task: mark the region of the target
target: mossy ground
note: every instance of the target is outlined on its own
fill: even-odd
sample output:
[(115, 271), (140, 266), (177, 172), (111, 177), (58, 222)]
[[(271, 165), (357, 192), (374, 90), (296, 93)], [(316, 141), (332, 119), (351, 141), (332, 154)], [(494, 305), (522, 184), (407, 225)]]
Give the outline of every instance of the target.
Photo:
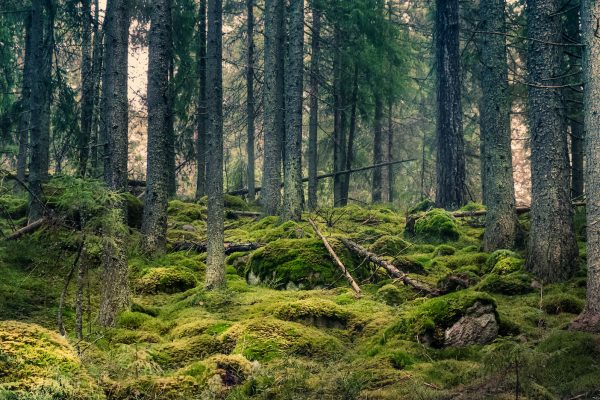
[[(357, 298), (337, 270), (307, 222), (282, 223), (275, 217), (260, 219), (231, 215), (226, 222), (226, 241), (261, 243), (261, 248), (249, 253), (234, 253), (227, 258), (227, 288), (210, 293), (202, 288), (205, 255), (181, 250), (150, 261), (130, 250), (130, 274), (133, 292), (131, 309), (120, 315), (116, 328), (103, 330), (86, 320), (85, 350), (80, 361), (66, 341), (38, 325), (54, 331), (57, 300), (72, 260), (74, 240), (65, 231), (40, 232), (0, 248), (0, 319), (22, 320), (36, 325), (23, 325), (26, 334), (0, 341), (0, 398), (51, 399), (44, 390), (57, 384), (73, 395), (58, 398), (93, 398), (88, 392), (118, 399), (514, 399), (518, 365), (521, 399), (557, 399), (600, 394), (600, 338), (564, 330), (580, 309), (586, 292), (581, 278), (536, 290), (531, 285), (532, 277), (524, 272), (521, 252), (497, 252), (492, 255), (481, 252), (482, 227), (470, 219), (451, 219), (451, 239), (404, 237), (404, 215), (388, 208), (350, 206), (313, 215), (326, 237), (347, 237), (408, 271), (411, 277), (438, 287), (453, 276), (468, 277), (471, 286), (428, 300), (347, 252), (337, 240), (331, 242), (363, 290), (363, 297)], [(457, 319), (476, 301), (494, 304), (500, 323), (500, 336), (492, 344), (452, 348), (429, 346), (419, 339), (426, 333), (436, 334)], [(169, 206), (169, 242), (182, 240), (203, 241), (205, 233), (205, 204), (174, 201)], [(65, 315), (68, 338), (73, 344), (73, 292), (70, 288)], [(97, 308), (97, 269), (91, 268), (91, 309)], [(39, 397), (7, 394), (19, 387), (34, 388)], [(261, 277), (261, 285), (247, 284), (249, 272)], [(229, 205), (237, 210), (253, 209), (231, 198)], [(18, 362), (24, 367), (7, 375), (5, 366)], [(20, 214), (18, 200), (2, 199), (7, 204), (14, 204), (14, 217)], [(423, 205), (417, 212), (431, 212), (430, 205)], [(10, 224), (3, 220), (2, 229), (10, 231)], [(0, 328), (0, 338), (9, 330)], [(0, 322), (2, 327), (15, 322)], [(45, 376), (37, 379), (42, 368)]]

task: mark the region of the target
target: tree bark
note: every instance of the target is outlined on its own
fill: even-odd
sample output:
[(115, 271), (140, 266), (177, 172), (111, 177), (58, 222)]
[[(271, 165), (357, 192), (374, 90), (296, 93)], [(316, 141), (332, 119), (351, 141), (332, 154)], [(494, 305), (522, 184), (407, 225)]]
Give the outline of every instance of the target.
[[(347, 146), (345, 161), (345, 171), (351, 171), (354, 158), (354, 144), (356, 133), (357, 106), (358, 100), (358, 65), (355, 63), (354, 70), (352, 87), (352, 93), (350, 101), (351, 104), (350, 119), (348, 135)], [(342, 195), (342, 201), (341, 205), (348, 205), (349, 189), (351, 177), (350, 173), (346, 174), (343, 182)]]
[(90, 142), (91, 175), (95, 178), (98, 176), (102, 158), (99, 158), (99, 150), (101, 147), (99, 129), (100, 131), (100, 114), (99, 110), (100, 96), (100, 92), (102, 77), (103, 53), (103, 31), (99, 26), (99, 0), (94, 0), (94, 17), (92, 30), (93, 34), (92, 74), (93, 90), (92, 96), (93, 100), (93, 112)]
[(84, 178), (86, 175), (90, 149), (90, 142), (92, 126), (93, 110), (94, 102), (92, 64), (92, 40), (91, 31), (92, 27), (91, 0), (81, 0), (82, 8), (82, 28), (81, 73), (81, 103), (80, 130), (78, 140), (78, 166), (77, 175)]
[(247, 14), (247, 57), (246, 80), (247, 98), (246, 102), (247, 114), (247, 173), (248, 201), (254, 201), (256, 196), (255, 187), (255, 106), (254, 83), (254, 54), (255, 50), (254, 39), (254, 0), (246, 0)]
[(317, 191), (318, 187), (317, 174), (318, 168), (317, 164), (318, 146), (319, 89), (320, 61), (320, 43), (321, 11), (313, 1), (312, 8), (312, 27), (311, 56), (309, 86), (310, 100), (309, 133), (308, 146), (308, 209), (312, 211), (317, 208)]
[(437, 122), (436, 126), (437, 144), (437, 168), (436, 203), (438, 207), (449, 209), (457, 209), (466, 203), (466, 179), (461, 97), (459, 26), (459, 0), (436, 0), (435, 35), (436, 54), (435, 54), (437, 86)]
[(264, 144), (263, 177), (261, 200), (264, 213), (268, 215), (276, 215), (280, 212), (281, 198), (281, 192), (280, 188), (283, 140), (285, 136), (284, 89), (284, 39), (285, 35), (284, 28), (284, 0), (265, 0), (265, 7), (264, 84)]
[[(487, 208), (487, 213), (484, 237), (484, 250), (490, 252), (500, 249), (510, 249), (514, 247), (518, 228), (518, 224), (515, 208), (515, 202), (512, 160), (510, 119), (511, 97), (508, 80), (507, 54), (505, 36), (484, 34), (481, 37), (481, 54), (482, 64), (480, 68), (481, 75), (480, 79), (482, 94), (480, 109), (481, 163), (481, 171), (483, 191), (483, 202)], [(505, 0), (480, 0), (480, 11), (481, 31), (506, 33), (505, 13), (504, 15)]]
[(197, 131), (196, 152), (197, 174), (196, 197), (198, 200), (206, 194), (206, 165), (207, 143), (207, 108), (206, 87), (207, 87), (206, 74), (206, 0), (200, 0), (199, 16), (198, 49), (197, 59), (199, 83), (199, 90), (197, 112)]
[(148, 81), (147, 93), (148, 105), (148, 134), (147, 157), (147, 172), (144, 210), (141, 230), (143, 251), (148, 255), (159, 254), (165, 251), (167, 227), (167, 208), (170, 181), (169, 170), (170, 165), (169, 138), (171, 131), (169, 126), (170, 122), (169, 79), (171, 31), (171, 0), (156, 0), (153, 5), (151, 13), (151, 22), (149, 38)]
[[(375, 95), (375, 105), (373, 125), (373, 164), (377, 165), (383, 163), (382, 144), (382, 135), (383, 103), (380, 96), (377, 92)], [(382, 193), (383, 189), (382, 184), (382, 168), (376, 168), (373, 170), (372, 185), (372, 203), (382, 203)]]
[(207, 238), (206, 287), (210, 289), (222, 287), (225, 283), (224, 234), (223, 166), (223, 118), (222, 103), (223, 99), (222, 80), (222, 0), (208, 0), (208, 11), (207, 18), (208, 22), (207, 43), (207, 84), (208, 138), (207, 189), (208, 199)]
[[(335, 173), (344, 170), (346, 162), (346, 142), (344, 126), (344, 109), (342, 80), (343, 68), (342, 41), (340, 29), (336, 26), (334, 29), (334, 35), (333, 86), (334, 129), (333, 136), (333, 168)], [(334, 207), (343, 206), (345, 201), (343, 192), (345, 177), (339, 173), (334, 176), (333, 188), (334, 200)]]
[(550, 85), (560, 86), (560, 80), (555, 77), (561, 77), (560, 49), (551, 43), (561, 42), (560, 0), (528, 0), (526, 10), (528, 32), (527, 36), (538, 40), (529, 40), (528, 47), (529, 113), (531, 137), (532, 201), (529, 247), (526, 268), (538, 276), (544, 283), (560, 281), (569, 278), (576, 272), (578, 253), (573, 224), (573, 211), (570, 198), (570, 183), (567, 140), (565, 133), (560, 89), (546, 87)]
[(287, 50), (285, 68), (285, 89), (286, 147), (284, 165), (284, 187), (283, 220), (300, 220), (303, 206), (302, 161), (302, 134), (303, 86), (304, 64), (303, 59), (304, 53), (303, 49), (304, 41), (304, 0), (290, 0), (288, 11)]
[[(23, 65), (21, 97), (20, 101), (21, 105), (20, 109), (21, 113), (19, 120), (18, 137), (19, 146), (17, 160), (17, 178), (24, 183), (27, 166), (29, 151), (29, 135), (30, 125), (31, 103), (31, 90), (32, 82), (34, 78), (33, 73), (33, 59), (32, 27), (32, 14), (30, 10), (26, 15), (25, 26), (25, 51)], [(17, 183), (15, 187), (20, 193), (22, 190), (21, 186)]]
[[(385, 160), (388, 162), (392, 160), (394, 156), (393, 153), (394, 133), (393, 126), (393, 103), (391, 99), (388, 102), (388, 116), (387, 139), (387, 145), (386, 156)], [(388, 165), (385, 169), (386, 176), (387, 202), (392, 203), (394, 199), (394, 170), (393, 165)]]

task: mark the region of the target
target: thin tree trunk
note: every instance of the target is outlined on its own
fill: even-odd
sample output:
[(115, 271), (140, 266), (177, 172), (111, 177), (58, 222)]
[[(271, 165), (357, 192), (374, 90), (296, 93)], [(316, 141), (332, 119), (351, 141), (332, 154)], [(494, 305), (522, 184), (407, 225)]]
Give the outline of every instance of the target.
[(207, 137), (207, 108), (206, 87), (207, 87), (206, 74), (206, 0), (200, 0), (199, 15), (198, 54), (197, 54), (199, 85), (199, 92), (197, 112), (197, 133), (196, 152), (197, 174), (196, 197), (198, 200), (206, 194), (206, 171)]
[(255, 187), (255, 107), (254, 84), (254, 52), (255, 48), (254, 41), (254, 0), (246, 0), (247, 12), (247, 60), (246, 77), (247, 99), (246, 107), (247, 111), (247, 175), (248, 201), (254, 201), (256, 196)]
[[(19, 120), (19, 144), (17, 160), (17, 177), (21, 182), (25, 181), (29, 150), (29, 138), (31, 107), (31, 89), (33, 77), (33, 46), (31, 33), (32, 27), (32, 15), (31, 11), (27, 13), (25, 23), (25, 49), (23, 73), (22, 77), (21, 104), (20, 110), (21, 114)], [(21, 193), (22, 187), (17, 183), (15, 187)]]
[[(175, 93), (172, 84), (175, 72), (175, 61), (172, 34), (170, 31), (167, 46), (168, 72), (167, 99), (167, 106), (168, 110), (166, 123), (167, 135), (167, 171), (168, 175), (167, 180), (167, 189), (169, 198), (175, 198), (177, 191), (177, 169), (175, 135), (174, 125), (175, 119), (173, 109), (175, 101)], [(172, 26), (172, 9), (171, 7), (172, 1), (169, 2), (169, 11), (167, 17), (169, 25)]]
[(544, 283), (560, 281), (571, 277), (577, 270), (578, 249), (575, 239), (573, 220), (573, 210), (571, 206), (567, 140), (564, 127), (560, 89), (547, 87), (549, 84), (559, 86), (561, 82), (555, 78), (561, 76), (560, 49), (550, 42), (557, 43), (561, 41), (560, 0), (528, 0), (526, 10), (528, 31), (527, 36), (539, 39), (528, 41), (529, 114), (531, 135), (532, 203), (529, 247), (526, 268), (538, 276)]
[(584, 96), (584, 109), (586, 137), (586, 152), (587, 162), (586, 166), (587, 204), (587, 269), (588, 273), (586, 306), (583, 312), (571, 326), (576, 329), (600, 332), (600, 226), (598, 222), (600, 218), (600, 171), (598, 167), (600, 160), (600, 114), (597, 110), (600, 99), (600, 41), (598, 29), (598, 19), (600, 15), (600, 2), (593, 0), (581, 0), (581, 22), (583, 43), (585, 44), (583, 62)]
[(304, 0), (290, 0), (289, 9), (287, 50), (285, 68), (285, 85), (286, 93), (285, 97), (286, 137), (286, 147), (284, 165), (284, 187), (283, 220), (300, 220), (303, 206), (302, 161), (302, 131), (303, 89), (304, 64), (303, 59), (304, 53), (303, 49), (304, 41)]
[[(387, 142), (386, 161), (388, 162), (394, 159), (393, 152), (394, 135), (393, 124), (393, 102), (390, 100), (388, 100), (388, 117), (387, 138)], [(386, 173), (387, 181), (386, 189), (387, 187), (387, 202), (392, 203), (394, 199), (394, 170), (393, 165), (388, 165), (385, 169)]]
[(310, 103), (309, 129), (308, 152), (308, 175), (309, 179), (308, 188), (308, 206), (309, 210), (315, 210), (317, 207), (317, 196), (318, 182), (316, 178), (318, 169), (317, 165), (318, 145), (319, 90), (320, 60), (320, 41), (321, 11), (313, 2), (312, 9), (312, 29), (311, 52), (310, 77), (309, 81)]
[[(508, 83), (508, 69), (505, 36), (484, 34), (481, 37), (481, 85), (482, 95), (480, 109), (481, 155), (481, 169), (483, 189), (483, 201), (487, 208), (486, 227), (484, 235), (484, 250), (490, 252), (500, 249), (514, 248), (518, 226), (515, 208), (514, 183), (513, 178), (510, 119), (511, 96)], [(505, 16), (504, 12), (505, 4), (504, 0), (480, 0), (480, 11), (481, 31), (506, 32)]]
[[(86, 255), (85, 248), (86, 247), (82, 248), (83, 253), (79, 261), (78, 266), (77, 286), (76, 291), (76, 299), (75, 303), (76, 319), (75, 325), (76, 337), (79, 343), (83, 338), (83, 324), (84, 302), (84, 289), (87, 277), (87, 263), (88, 261)], [(77, 345), (77, 349), (79, 353), (79, 345)]]
[(573, 199), (578, 199), (584, 197), (584, 148), (585, 136), (582, 123), (571, 119), (569, 122), (570, 126), (572, 151), (571, 164), (571, 187), (572, 185), (571, 195)]
[(84, 178), (86, 175), (90, 149), (90, 141), (92, 126), (94, 96), (93, 89), (94, 85), (92, 71), (92, 40), (91, 31), (93, 22), (91, 11), (91, 0), (81, 0), (82, 8), (82, 31), (81, 70), (81, 90), (82, 88), (81, 101), (80, 130), (78, 139), (78, 150), (79, 154), (77, 175)]
[(99, 0), (94, 0), (93, 40), (92, 69), (92, 73), (93, 91), (92, 95), (93, 101), (93, 113), (90, 143), (91, 175), (95, 178), (98, 176), (100, 164), (98, 153), (100, 146), (99, 132), (100, 128), (100, 112), (99, 108), (100, 98), (100, 90), (102, 78), (103, 52), (103, 32), (99, 26)]
[(207, 81), (208, 141), (207, 186), (208, 198), (207, 239), (206, 288), (215, 288), (223, 286), (225, 282), (224, 235), (223, 165), (223, 118), (222, 103), (223, 99), (222, 80), (222, 0), (208, 0), (207, 64)]
[(171, 32), (171, 0), (156, 0), (152, 8), (149, 41), (148, 79), (148, 127), (147, 176), (142, 227), (142, 249), (147, 254), (159, 254), (165, 252), (167, 224), (167, 205), (169, 196), (170, 176), (170, 164), (169, 137), (171, 133), (170, 122), (169, 80)]
[[(354, 158), (354, 144), (356, 133), (357, 106), (358, 100), (358, 65), (356, 63), (354, 67), (352, 96), (350, 101), (351, 105), (350, 120), (345, 161), (345, 171), (351, 171)], [(351, 177), (349, 172), (345, 177), (342, 190), (342, 205), (347, 205), (349, 196), (349, 189)]]
[(436, 64), (437, 92), (437, 178), (436, 203), (440, 208), (454, 209), (458, 208), (466, 203), (465, 160), (462, 118), (460, 69), (459, 18), (459, 0), (436, 0), (435, 38), (436, 48), (435, 60)]
[[(333, 85), (334, 130), (333, 137), (334, 154), (333, 155), (333, 166), (334, 172), (338, 172), (344, 169), (345, 165), (345, 142), (343, 122), (344, 116), (343, 117), (342, 73), (343, 65), (341, 45), (342, 45), (341, 33), (338, 27), (334, 27), (334, 36)], [(334, 207), (343, 206), (344, 202), (343, 196), (344, 176), (340, 175), (335, 175), (333, 184), (334, 198)]]
[[(128, 177), (127, 165), (128, 157), (128, 64), (129, 14), (129, 5), (127, 0), (108, 0), (105, 19), (105, 64), (103, 82), (103, 137), (106, 142), (104, 158), (104, 176), (106, 184), (110, 189), (121, 192), (127, 191)], [(99, 317), (100, 324), (104, 326), (113, 326), (118, 313), (127, 306), (129, 299), (128, 270), (125, 233), (117, 229), (105, 233), (113, 239), (104, 242), (102, 254), (102, 264), (101, 295)], [(121, 202), (117, 207), (118, 216), (125, 224), (127, 219), (125, 202)]]
[(266, 0), (265, 5), (264, 84), (264, 146), (263, 179), (261, 199), (264, 213), (268, 215), (276, 215), (279, 211), (281, 200), (281, 193), (280, 189), (283, 140), (285, 136), (284, 109), (284, 50), (283, 46), (284, 30), (284, 0)]
[[(375, 95), (375, 105), (373, 125), (373, 164), (381, 164), (383, 161), (382, 146), (382, 130), (383, 108), (383, 103), (380, 96), (377, 92)], [(372, 203), (382, 203), (382, 168), (376, 168), (373, 170), (372, 183)]]

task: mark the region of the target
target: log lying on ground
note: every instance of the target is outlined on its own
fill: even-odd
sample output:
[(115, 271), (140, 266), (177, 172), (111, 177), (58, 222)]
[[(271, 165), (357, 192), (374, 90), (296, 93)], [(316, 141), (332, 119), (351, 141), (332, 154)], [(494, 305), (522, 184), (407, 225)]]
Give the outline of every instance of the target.
[(428, 295), (435, 296), (439, 295), (440, 293), (437, 289), (429, 287), (428, 285), (411, 278), (405, 273), (397, 269), (395, 266), (380, 258), (354, 242), (344, 238), (338, 239), (350, 250), (360, 256), (365, 258), (369, 261), (378, 265), (386, 269), (391, 276), (400, 280), (406, 285), (413, 287), (415, 289)]
[[(406, 160), (399, 160), (376, 164), (364, 167), (335, 172), (325, 174), (317, 175), (316, 179), (319, 180), (333, 177), (341, 175), (345, 175), (368, 170), (378, 168), (414, 161), (417, 159), (408, 159)], [(248, 193), (248, 188), (228, 192), (225, 194), (232, 195), (244, 195)], [(304, 177), (301, 182), (308, 182), (310, 178)], [(261, 190), (261, 187), (256, 187), (255, 190), (257, 192)], [(283, 187), (283, 183), (281, 183), (281, 187)]]
[(35, 231), (41, 227), (47, 221), (46, 218), (42, 218), (14, 232), (5, 238), (3, 240), (7, 241), (15, 240), (29, 233), (31, 233)]
[(327, 240), (320, 231), (317, 226), (313, 220), (309, 218), (308, 220), (316, 234), (317, 234), (322, 241), (336, 265), (341, 271), (357, 295), (361, 296), (361, 290), (360, 288), (354, 279), (350, 274), (333, 249)]
[[(173, 251), (192, 251), (202, 253), (207, 251), (207, 243), (185, 242), (175, 242), (172, 246)], [(236, 252), (245, 252), (255, 250), (262, 246), (258, 243), (254, 243), (251, 242), (247, 243), (225, 243), (225, 254), (230, 254)]]
[[(475, 211), (458, 211), (449, 213), (454, 217), (457, 218), (473, 217), (482, 216), (486, 215), (487, 210), (477, 210)], [(531, 211), (531, 206), (519, 206), (515, 208), (518, 215), (520, 215)], [(587, 204), (584, 202), (573, 202), (571, 206), (576, 207), (584, 206)], [(412, 216), (413, 219), (417, 219), (421, 216), (417, 215), (418, 216)]]

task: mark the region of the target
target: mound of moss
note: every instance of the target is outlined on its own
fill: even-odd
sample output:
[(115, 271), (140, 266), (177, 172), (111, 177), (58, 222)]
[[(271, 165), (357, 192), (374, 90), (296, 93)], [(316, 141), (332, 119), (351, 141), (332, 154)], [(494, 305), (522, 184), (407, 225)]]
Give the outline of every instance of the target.
[(13, 220), (17, 220), (26, 217), (27, 213), (28, 205), (28, 200), (26, 196), (21, 196), (9, 194), (4, 194), (0, 196), (0, 209), (2, 212), (1, 217), (8, 217)]
[(495, 251), (490, 255), (485, 263), (485, 273), (492, 271), (498, 262), (508, 258), (514, 259), (518, 258), (518, 254), (510, 250), (501, 249)]
[(407, 288), (405, 287), (400, 288), (393, 284), (386, 284), (377, 290), (376, 297), (388, 305), (393, 306), (397, 306), (405, 302), (411, 298), (411, 293), (407, 292)]
[(198, 220), (202, 220), (205, 212), (205, 207), (197, 203), (185, 202), (178, 200), (174, 200), (169, 202), (167, 211), (170, 221), (176, 222), (191, 223)]
[(526, 294), (534, 290), (531, 285), (532, 281), (531, 276), (525, 273), (518, 272), (514, 272), (506, 275), (489, 274), (482, 280), (478, 286), (478, 290), (492, 293), (496, 293), (508, 295)]
[(79, 399), (105, 399), (104, 394), (87, 373), (72, 348), (65, 339), (54, 333), (37, 325), (11, 321), (0, 321), (0, 398), (9, 398)]
[[(261, 283), (277, 289), (284, 289), (288, 287), (307, 289), (318, 287), (329, 286), (345, 282), (321, 241), (317, 239), (279, 239), (271, 242), (255, 251), (248, 260), (245, 273), (248, 282), (255, 284)], [(354, 259), (345, 247), (335, 240), (330, 240), (332, 245), (346, 267), (350, 269), (355, 266)], [(354, 279), (359, 279), (365, 276), (366, 271), (354, 270)]]
[(370, 247), (370, 251), (378, 255), (383, 256), (396, 256), (405, 252), (411, 245), (408, 241), (396, 236), (387, 235), (381, 237), (374, 242)]
[(573, 295), (566, 293), (560, 293), (556, 294), (552, 294), (544, 297), (542, 301), (542, 308), (546, 313), (551, 314), (570, 313), (574, 314), (578, 314), (582, 312), (584, 307), (584, 301), (578, 298)]
[(149, 269), (146, 273), (136, 280), (135, 285), (136, 289), (141, 293), (151, 294), (160, 293), (173, 293), (182, 292), (197, 286), (196, 276), (189, 268), (178, 266), (173, 267), (161, 267)]
[(425, 212), (435, 207), (435, 202), (429, 199), (424, 199), (411, 208), (409, 210), (409, 214), (415, 214), (421, 212)]
[(184, 375), (166, 376), (152, 376), (148, 375), (135, 379), (131, 379), (123, 381), (105, 381), (104, 384), (107, 394), (110, 399), (125, 399), (148, 400), (164, 399), (165, 400), (185, 400), (195, 398), (199, 391), (200, 385), (198, 381), (192, 377)]
[(169, 343), (164, 344), (156, 348), (153, 357), (159, 364), (165, 368), (181, 367), (193, 361), (200, 360), (219, 353), (229, 354), (233, 346), (233, 343), (224, 341), (219, 337), (207, 334), (201, 334), (201, 335), (176, 339)]
[(455, 241), (459, 239), (460, 233), (456, 221), (449, 213), (442, 209), (432, 209), (416, 220), (414, 227), (414, 234), (415, 238), (424, 241), (434, 243), (441, 243), (447, 241)]
[(465, 316), (468, 310), (477, 303), (484, 305), (490, 305), (495, 308), (495, 300), (487, 294), (470, 290), (464, 290), (431, 299), (425, 299), (404, 311), (399, 320), (386, 330), (386, 335), (396, 336), (408, 340), (418, 340), (429, 344), (434, 347), (443, 347), (445, 338), (445, 330)]
[(355, 318), (353, 314), (346, 310), (342, 307), (332, 301), (320, 299), (306, 299), (288, 303), (278, 309), (275, 314), (278, 318), (290, 321), (301, 322), (308, 325), (325, 328), (329, 328), (346, 329), (352, 320)]

